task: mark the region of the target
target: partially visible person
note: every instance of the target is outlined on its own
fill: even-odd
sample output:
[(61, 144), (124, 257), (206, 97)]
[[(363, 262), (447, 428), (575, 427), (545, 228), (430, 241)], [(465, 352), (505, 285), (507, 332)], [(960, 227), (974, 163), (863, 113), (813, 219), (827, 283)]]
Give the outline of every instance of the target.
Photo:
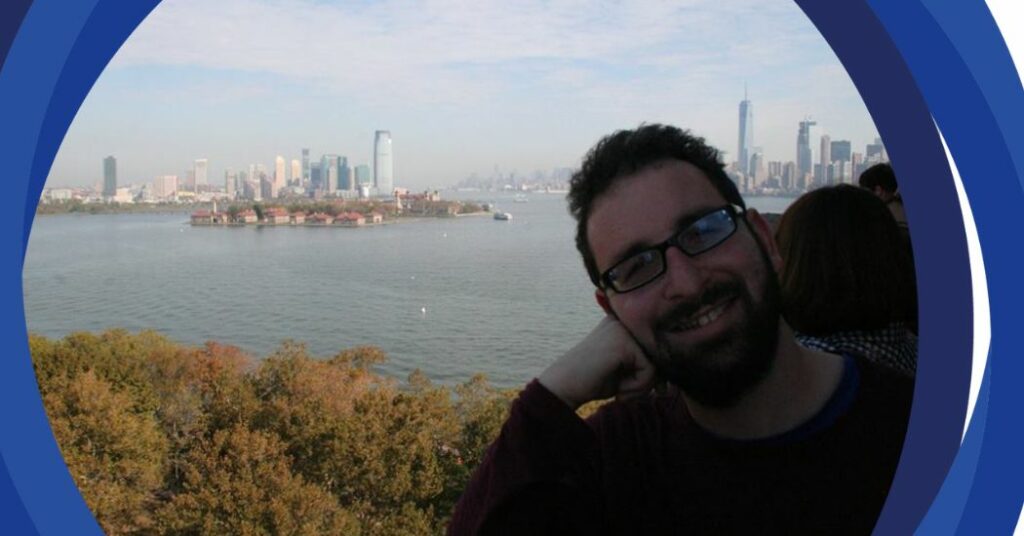
[(902, 197), (899, 192), (898, 184), (891, 163), (879, 163), (868, 168), (859, 176), (859, 184), (861, 188), (867, 189), (884, 202), (904, 235), (908, 233), (908, 227)]
[(858, 354), (908, 375), (915, 375), (917, 358), (917, 338), (912, 329), (916, 315), (916, 292), (912, 261), (895, 220), (882, 201), (864, 189), (847, 184), (815, 190), (799, 198), (782, 216), (775, 236), (783, 261), (780, 278), (784, 317), (797, 333), (797, 340), (805, 346), (829, 352)]

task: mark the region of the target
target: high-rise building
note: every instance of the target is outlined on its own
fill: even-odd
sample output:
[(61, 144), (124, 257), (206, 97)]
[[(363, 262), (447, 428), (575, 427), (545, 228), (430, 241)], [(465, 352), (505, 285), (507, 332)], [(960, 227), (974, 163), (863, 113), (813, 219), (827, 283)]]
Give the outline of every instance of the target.
[(372, 182), (369, 166), (366, 164), (362, 164), (355, 167), (355, 181), (357, 188), (366, 185), (370, 185)]
[(874, 143), (866, 145), (865, 162), (872, 163), (877, 163), (886, 161), (887, 157), (885, 153), (885, 150), (880, 138), (876, 138)]
[(815, 170), (815, 179), (818, 186), (827, 185), (832, 184), (831, 171), (831, 166), (832, 160), (830, 152), (831, 144), (831, 138), (827, 135), (823, 135), (820, 140), (819, 163)]
[(302, 159), (301, 163), (302, 167), (302, 177), (301, 175), (302, 183), (304, 184), (311, 179), (310, 174), (310, 166), (309, 149), (304, 147), (301, 151)]
[(323, 184), (321, 189), (329, 194), (333, 194), (337, 191), (338, 187), (339, 156), (335, 154), (329, 154), (322, 157), (321, 166), (321, 180)]
[(310, 177), (309, 188), (313, 191), (322, 191), (325, 189), (323, 186), (321, 162), (312, 162), (310, 165)]
[(752, 104), (747, 98), (746, 87), (745, 89), (744, 100), (739, 103), (739, 136), (737, 157), (739, 166), (739, 171), (745, 174), (749, 174), (750, 152), (753, 143)]
[(225, 193), (229, 199), (233, 199), (236, 197), (237, 183), (237, 173), (236, 175), (230, 167), (225, 170), (224, 181)]
[(813, 170), (813, 157), (810, 145), (810, 129), (817, 123), (809, 119), (806, 119), (799, 122), (796, 160), (798, 177), (797, 178), (797, 187), (802, 189), (801, 182), (805, 182), (807, 176), (812, 174)]
[(831, 161), (850, 161), (851, 159), (852, 149), (851, 142), (847, 140), (838, 140), (831, 142), (830, 151)]
[(796, 189), (796, 166), (794, 162), (790, 161), (783, 164), (782, 177), (782, 188), (791, 191)]
[(377, 191), (377, 195), (391, 195), (393, 191), (393, 165), (392, 140), (390, 132), (385, 130), (379, 130), (375, 132), (374, 153), (374, 185)]
[(300, 161), (297, 159), (291, 159), (291, 170), (290, 183), (297, 185), (302, 185), (303, 183), (302, 170)]
[(205, 189), (208, 185), (208, 160), (205, 158), (195, 160), (193, 169), (194, 191), (198, 192)]
[(264, 194), (267, 190), (268, 181), (265, 167), (261, 164), (255, 164), (251, 166), (252, 172), (249, 179), (253, 193), (253, 201), (261, 201), (265, 196)]
[(352, 170), (348, 163), (347, 157), (341, 156), (339, 159), (339, 175), (338, 173), (339, 180), (338, 189), (344, 191), (353, 191), (356, 189), (352, 177)]
[(860, 175), (866, 167), (864, 164), (864, 158), (862, 154), (854, 151), (851, 155), (851, 182), (856, 183)]
[(276, 198), (281, 190), (285, 187), (287, 182), (286, 175), (286, 166), (284, 156), (277, 155), (275, 159), (275, 168), (273, 178), (271, 182), (270, 193), (270, 198)]
[(152, 194), (155, 199), (160, 200), (166, 199), (173, 196), (177, 192), (178, 186), (178, 177), (175, 175), (169, 175), (167, 176), (159, 176), (154, 179), (153, 183)]
[(116, 161), (115, 156), (109, 156), (103, 159), (104, 178), (102, 194), (105, 197), (114, 197), (117, 192)]
[(850, 183), (853, 168), (851, 164), (851, 143), (847, 140), (838, 140), (830, 142), (830, 159), (832, 163), (832, 184), (846, 183)]
[(754, 189), (763, 186), (763, 183), (767, 178), (764, 156), (760, 147), (754, 148), (751, 154), (750, 161), (748, 168), (748, 173), (751, 179), (751, 185)]

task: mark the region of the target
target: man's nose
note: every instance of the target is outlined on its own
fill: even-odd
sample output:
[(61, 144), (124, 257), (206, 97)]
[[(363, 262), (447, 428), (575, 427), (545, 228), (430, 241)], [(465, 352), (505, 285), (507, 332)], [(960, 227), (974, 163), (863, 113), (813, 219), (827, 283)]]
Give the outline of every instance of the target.
[(698, 260), (685, 254), (677, 246), (671, 246), (665, 252), (665, 275), (664, 294), (667, 299), (691, 299), (699, 296), (703, 289), (704, 283), (704, 272)]

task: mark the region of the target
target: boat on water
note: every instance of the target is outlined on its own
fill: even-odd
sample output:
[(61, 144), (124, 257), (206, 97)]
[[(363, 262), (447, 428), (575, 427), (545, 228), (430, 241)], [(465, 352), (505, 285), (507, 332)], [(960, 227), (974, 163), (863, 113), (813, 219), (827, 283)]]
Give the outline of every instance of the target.
[(503, 221), (512, 221), (512, 216), (510, 213), (501, 211), (496, 211), (493, 216), (494, 220)]
[(528, 202), (528, 198), (523, 194), (516, 194), (512, 201), (515, 203), (524, 203)]

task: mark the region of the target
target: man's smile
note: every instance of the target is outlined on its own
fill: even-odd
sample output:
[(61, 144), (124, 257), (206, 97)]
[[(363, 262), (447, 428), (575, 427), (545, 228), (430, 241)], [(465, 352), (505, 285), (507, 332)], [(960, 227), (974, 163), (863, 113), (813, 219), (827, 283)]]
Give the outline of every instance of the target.
[(730, 297), (713, 304), (707, 305), (701, 308), (693, 314), (679, 320), (667, 330), (674, 333), (680, 333), (693, 330), (697, 328), (704, 327), (718, 320), (734, 300)]

